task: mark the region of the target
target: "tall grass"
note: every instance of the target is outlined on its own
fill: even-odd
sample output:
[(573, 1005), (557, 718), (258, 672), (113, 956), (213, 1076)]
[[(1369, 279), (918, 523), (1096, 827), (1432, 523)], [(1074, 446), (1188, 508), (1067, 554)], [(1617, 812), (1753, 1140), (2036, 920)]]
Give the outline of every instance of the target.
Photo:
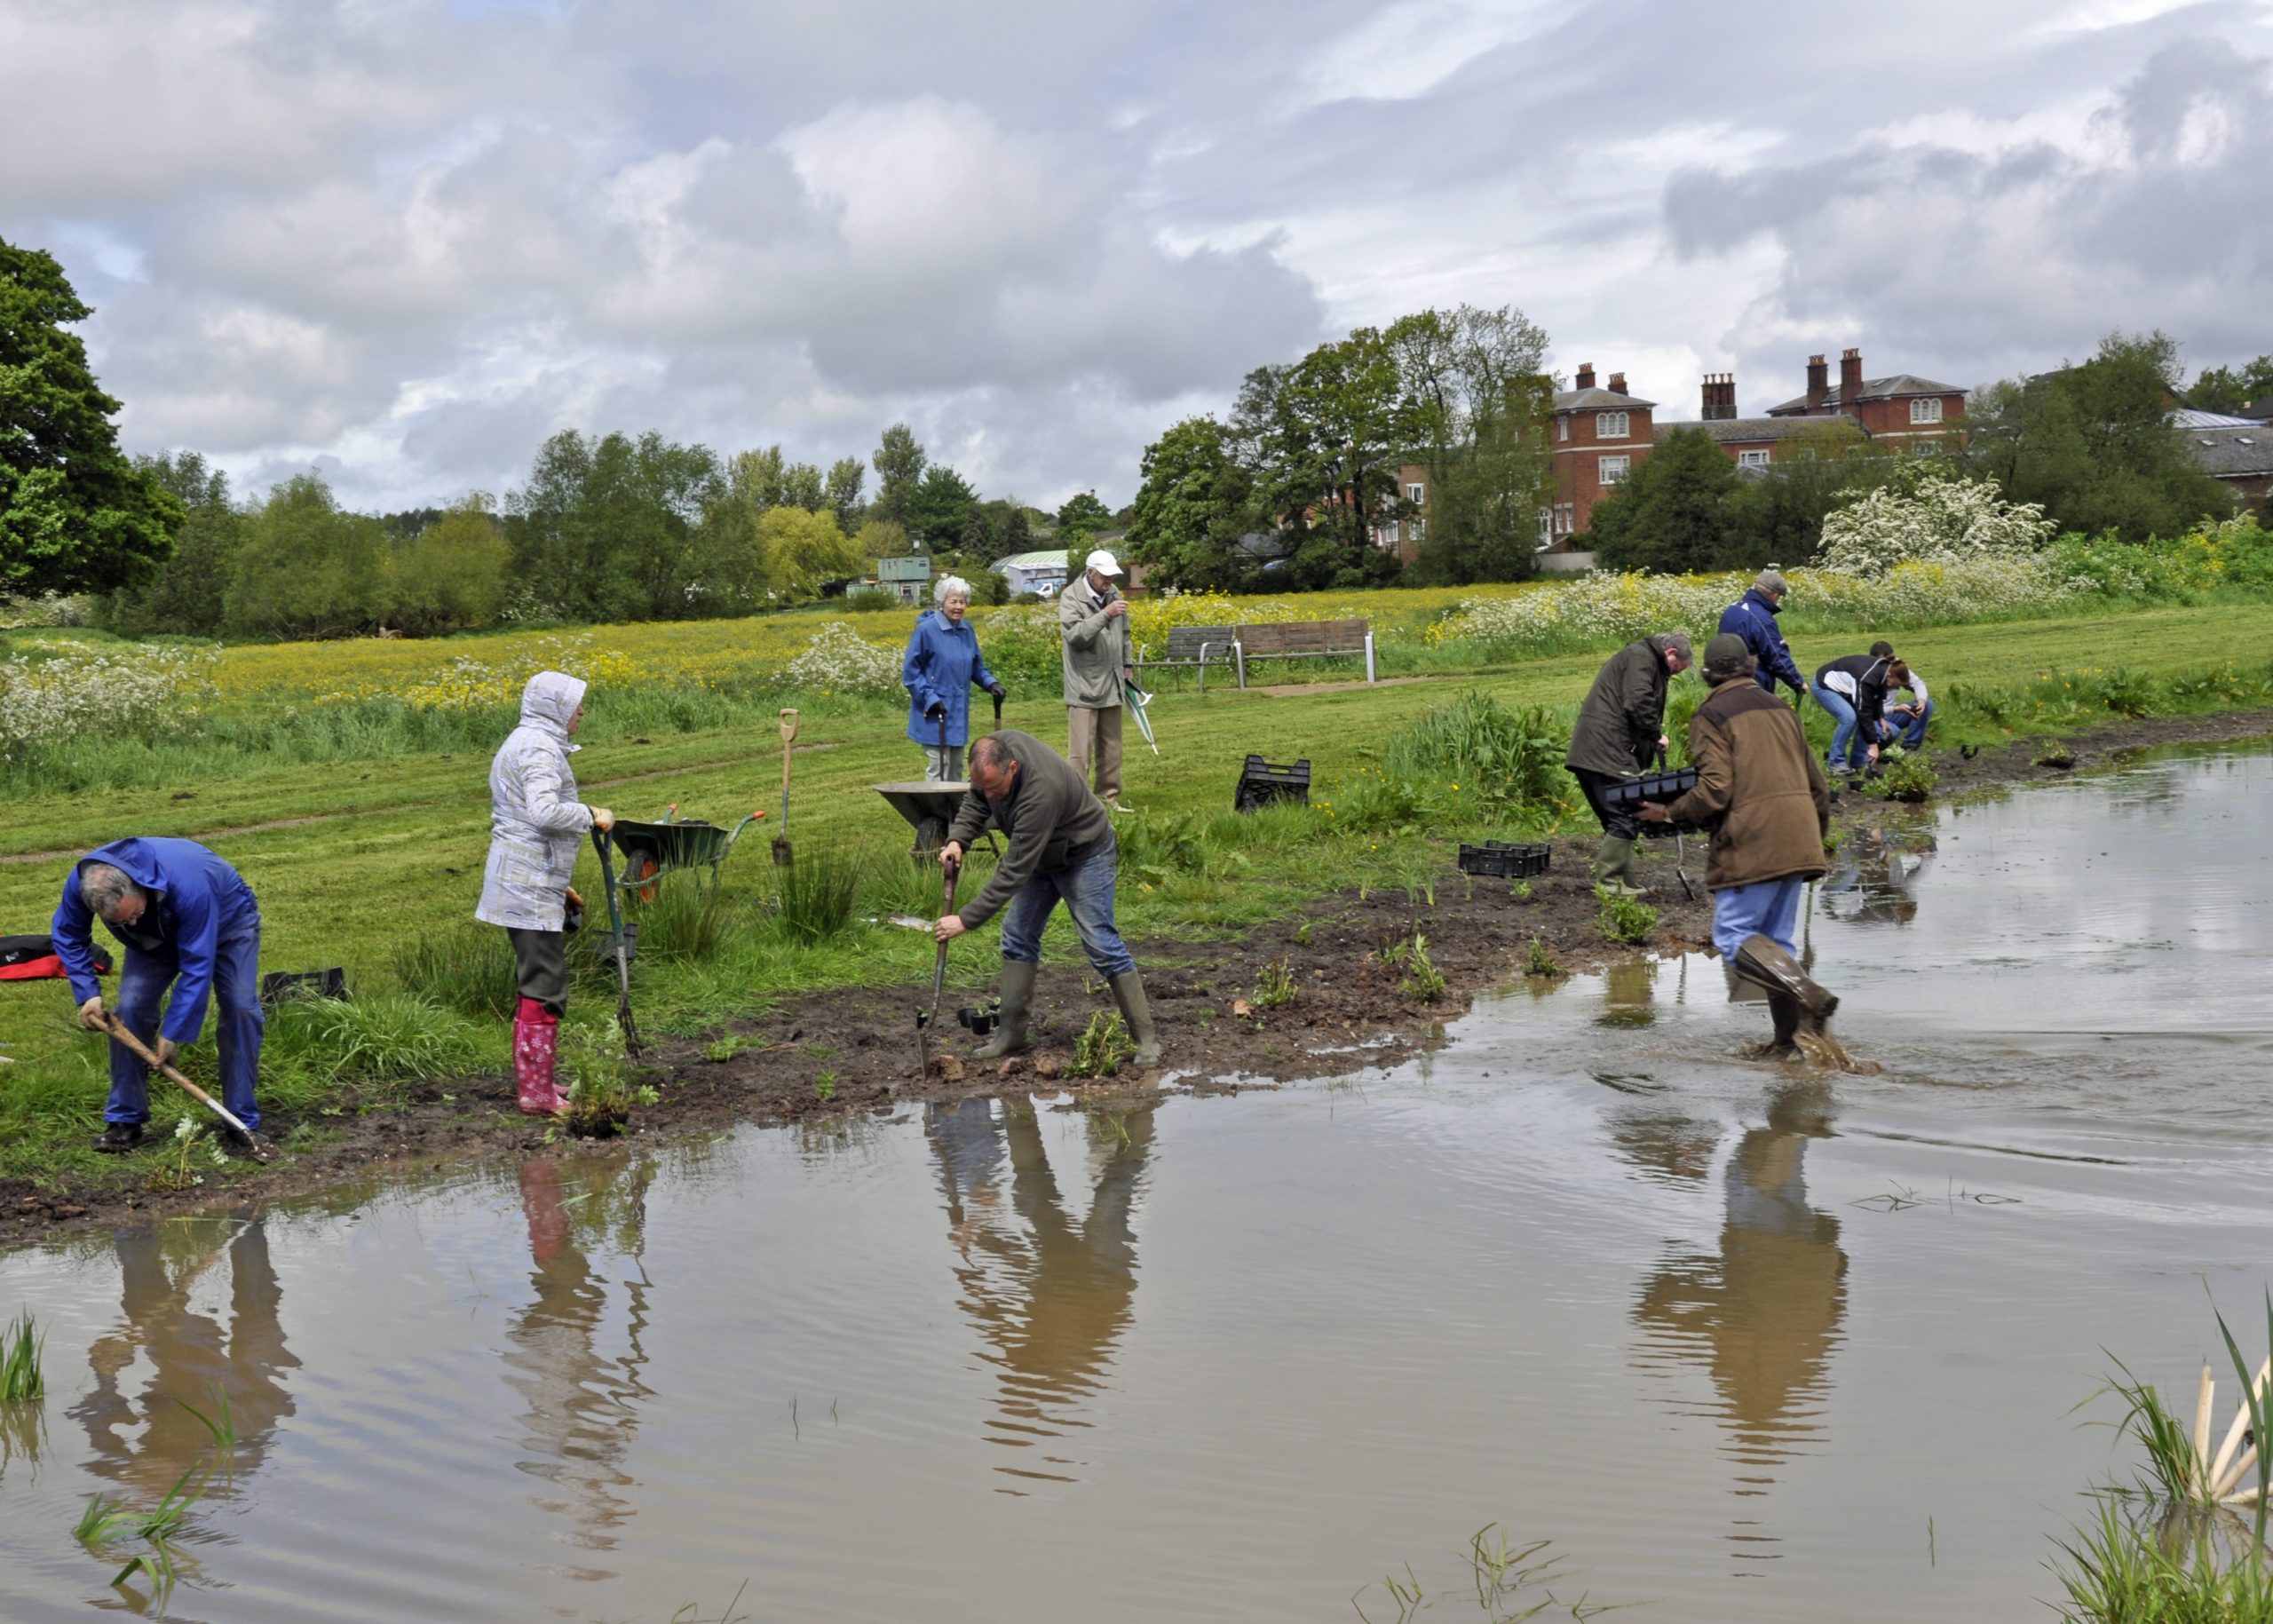
[(1564, 761), (1569, 744), (1570, 726), (1543, 705), (1512, 709), (1491, 695), (1471, 690), (1392, 734), (1384, 753), (1384, 767), (1391, 773), (1475, 784), (1477, 793), (1495, 802), (1515, 805), (1551, 803), (1568, 788)]
[(792, 941), (810, 946), (824, 942), (840, 934), (851, 921), (859, 894), (861, 866), (857, 854), (825, 849), (799, 858), (796, 863), (779, 870), (779, 923), (783, 934)]
[(45, 1333), (36, 1331), (34, 1317), (27, 1308), (0, 1333), (0, 1402), (13, 1403), (39, 1399), (44, 1390), (41, 1359)]
[(2071, 1540), (2057, 1541), (2066, 1563), (2055, 1568), (2065, 1598), (2054, 1605), (2067, 1624), (2261, 1624), (2273, 1618), (2273, 1573), (2261, 1548), (2253, 1557), (2243, 1543), (2248, 1537), (2243, 1523), (2228, 1514), (2210, 1516), (2155, 1509), (2110, 1493), (2099, 1495), (2096, 1519)]
[(514, 955), (509, 938), (501, 928), (471, 921), (459, 921), (404, 937), (393, 953), (392, 970), (407, 993), (471, 1018), (493, 1020), (509, 1018), (516, 1009), (518, 996)]

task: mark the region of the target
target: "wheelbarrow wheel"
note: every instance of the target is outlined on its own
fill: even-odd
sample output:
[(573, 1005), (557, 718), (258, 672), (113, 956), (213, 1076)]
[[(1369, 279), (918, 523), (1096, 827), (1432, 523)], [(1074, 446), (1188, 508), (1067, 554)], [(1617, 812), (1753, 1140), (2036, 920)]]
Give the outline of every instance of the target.
[(642, 905), (653, 904), (658, 886), (652, 880), (661, 867), (653, 853), (642, 850), (628, 854), (622, 885)]

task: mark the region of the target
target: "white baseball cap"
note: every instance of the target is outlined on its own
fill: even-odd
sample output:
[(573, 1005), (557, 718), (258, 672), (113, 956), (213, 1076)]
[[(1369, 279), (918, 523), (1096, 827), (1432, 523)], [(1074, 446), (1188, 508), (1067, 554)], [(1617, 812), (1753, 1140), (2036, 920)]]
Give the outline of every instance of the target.
[(1120, 576), (1123, 572), (1111, 551), (1100, 549), (1090, 552), (1085, 562), (1085, 568), (1111, 576)]

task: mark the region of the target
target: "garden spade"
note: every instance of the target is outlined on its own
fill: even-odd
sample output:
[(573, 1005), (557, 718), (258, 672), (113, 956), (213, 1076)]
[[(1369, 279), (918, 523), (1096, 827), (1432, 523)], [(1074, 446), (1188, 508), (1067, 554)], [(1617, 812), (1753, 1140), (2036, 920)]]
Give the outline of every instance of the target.
[(275, 1149), (269, 1141), (245, 1125), (233, 1113), (172, 1066), (160, 1060), (113, 1012), (105, 1014), (109, 1034), (130, 1051), (203, 1104), (241, 1135), (253, 1159), (264, 1164), (274, 1160)]
[[(1685, 895), (1691, 902), (1697, 900), (1694, 888), (1685, 870), (1685, 835), (1677, 828), (1675, 831), (1676, 852), (1676, 871)], [(1661, 773), (1665, 769), (1667, 764), (1667, 752), (1661, 748), (1657, 754), (1657, 764)]]
[(613, 951), (619, 974), (619, 1002), (617, 1019), (624, 1038), (627, 1057), (637, 1058), (641, 1051), (630, 1006), (629, 971), (630, 947), (622, 911), (621, 894), (607, 835), (595, 827), (590, 835), (599, 859), (613, 934)]
[[(947, 942), (936, 943), (934, 979), (931, 1003), (928, 1010), (919, 1010), (916, 1016), (919, 1043), (919, 1080), (929, 1080), (929, 1030), (936, 1021), (943, 990), (948, 948)], [(953, 914), (960, 869), (960, 862), (944, 863), (945, 875), (941, 917)]]
[(780, 712), (780, 731), (783, 750), (781, 819), (772, 844), (772, 859), (777, 867), (790, 867), (793, 861), (793, 849), (787, 835), (791, 776), (792, 747), (797, 733), (800, 713), (796, 708), (784, 708)]

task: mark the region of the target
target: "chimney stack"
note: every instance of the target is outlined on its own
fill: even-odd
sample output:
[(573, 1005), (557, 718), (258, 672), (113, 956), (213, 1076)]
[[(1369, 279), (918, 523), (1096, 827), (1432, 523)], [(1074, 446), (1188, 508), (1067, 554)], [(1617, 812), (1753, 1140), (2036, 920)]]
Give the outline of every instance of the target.
[(1593, 389), (1596, 385), (1596, 375), (1593, 363), (1589, 361), (1579, 364), (1575, 377), (1575, 387), (1581, 391)]
[(1842, 352), (1840, 389), (1840, 406), (1842, 410), (1853, 411), (1860, 396), (1864, 383), (1862, 360), (1858, 348), (1849, 348)]
[(1705, 374), (1702, 392), (1702, 417), (1707, 421), (1733, 419), (1737, 415), (1733, 377), (1732, 374)]
[(1621, 372), (1616, 372), (1610, 375), (1608, 382), (1608, 388), (1612, 392), (1622, 394), (1627, 393), (1627, 385), (1626, 376)]
[(1807, 368), (1807, 410), (1810, 415), (1819, 413), (1824, 409), (1828, 392), (1827, 363), (1825, 355), (1818, 353), (1809, 357)]

